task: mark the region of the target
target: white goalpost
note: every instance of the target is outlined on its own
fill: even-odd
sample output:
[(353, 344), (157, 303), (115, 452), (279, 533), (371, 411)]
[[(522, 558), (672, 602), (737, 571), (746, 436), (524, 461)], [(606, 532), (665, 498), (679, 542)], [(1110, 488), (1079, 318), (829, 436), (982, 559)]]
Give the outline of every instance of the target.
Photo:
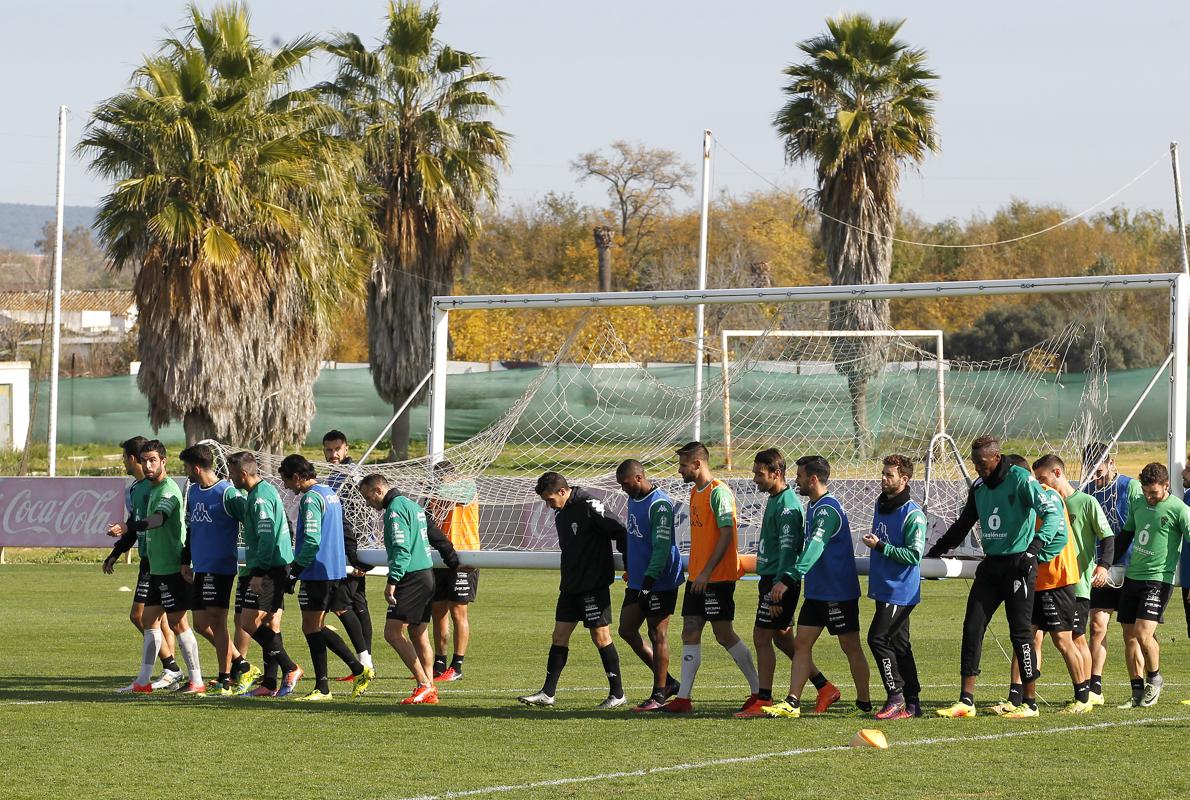
[(725, 329), (720, 332), (721, 373), (722, 377), (723, 445), (726, 467), (730, 471), (733, 467), (733, 449), (731, 423), (731, 383), (730, 379), (731, 361), (730, 340), (735, 339), (785, 338), (831, 339), (858, 338), (897, 338), (904, 339), (929, 338), (934, 344), (935, 369), (937, 385), (937, 433), (945, 433), (945, 374), (946, 368), (942, 330), (835, 331), (813, 330), (761, 330)]

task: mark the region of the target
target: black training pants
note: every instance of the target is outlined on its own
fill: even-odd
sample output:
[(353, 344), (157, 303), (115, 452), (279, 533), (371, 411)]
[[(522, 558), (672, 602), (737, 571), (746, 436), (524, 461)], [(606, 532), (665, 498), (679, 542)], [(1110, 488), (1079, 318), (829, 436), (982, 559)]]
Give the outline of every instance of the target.
[(894, 605), (878, 601), (867, 636), (867, 640), (888, 695), (903, 694), (910, 699), (919, 697), (921, 688), (910, 640), (909, 616), (916, 606)]
[(969, 593), (964, 622), (961, 651), (961, 675), (966, 677), (979, 675), (983, 641), (986, 630), (996, 609), (1003, 603), (1013, 649), (1020, 665), (1022, 682), (1031, 683), (1040, 676), (1033, 647), (1032, 620), (1036, 575), (1036, 565), (1031, 569), (1028, 575), (1021, 575), (1016, 564), (1016, 555), (1003, 556), (987, 556), (979, 565)]

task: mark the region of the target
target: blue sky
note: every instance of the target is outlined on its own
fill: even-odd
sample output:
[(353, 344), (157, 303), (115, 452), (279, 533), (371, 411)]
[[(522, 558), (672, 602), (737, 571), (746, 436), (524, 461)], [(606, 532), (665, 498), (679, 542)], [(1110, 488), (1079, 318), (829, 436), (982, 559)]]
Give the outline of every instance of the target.
[[(823, 18), (847, 10), (908, 19), (901, 37), (928, 51), (930, 65), (941, 75), (937, 116), (943, 151), (902, 181), (901, 204), (929, 220), (991, 213), (1014, 197), (1082, 210), (1119, 188), (1166, 152), (1170, 140), (1182, 139), (1190, 151), (1190, 108), (1184, 88), (1190, 4), (1082, 2), (870, 2), (853, 6), (816, 2), (717, 2), (656, 0), (577, 2), (444, 0), (442, 37), (452, 45), (484, 54), (493, 70), (505, 76), (503, 127), (514, 135), (511, 171), (502, 178), (503, 203), (528, 203), (550, 191), (573, 193), (586, 202), (603, 203), (599, 187), (578, 184), (568, 164), (576, 155), (622, 138), (675, 150), (693, 163), (699, 158), (702, 129), (711, 128), (721, 143), (715, 163), (715, 188), (739, 194), (773, 183), (803, 189), (813, 180), (808, 167), (786, 167), (770, 120), (781, 102), (782, 68), (797, 58), (796, 43), (823, 30)], [(184, 15), (184, 5), (170, 0), (43, 0), (37, 3), (5, 2), (5, 45), (0, 51), (5, 114), (0, 119), (0, 202), (53, 203), (57, 105), (70, 106), (69, 141), (73, 146), (96, 103), (124, 87), (133, 68)], [(256, 0), (250, 3), (256, 34), (266, 41), (311, 31), (352, 30), (369, 41), (380, 32), (383, 0)], [(1172, 185), (1167, 161), (1161, 163), (1113, 202), (1173, 212)], [(94, 204), (108, 188), (72, 156), (68, 167), (67, 203)], [(762, 179), (731, 159), (724, 148), (742, 158)], [(314, 65), (310, 79), (324, 78), (323, 66)]]

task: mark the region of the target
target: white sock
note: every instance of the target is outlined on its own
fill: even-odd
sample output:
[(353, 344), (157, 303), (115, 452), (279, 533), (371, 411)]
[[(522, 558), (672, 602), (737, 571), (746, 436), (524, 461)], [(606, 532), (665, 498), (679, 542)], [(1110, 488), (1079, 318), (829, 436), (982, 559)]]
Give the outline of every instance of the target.
[(743, 674), (749, 685), (751, 694), (757, 694), (759, 686), (759, 677), (750, 650), (742, 640), (738, 640), (734, 645), (727, 650)]
[(146, 685), (152, 682), (152, 675), (163, 640), (163, 636), (159, 628), (155, 626), (143, 631), (143, 641), (142, 660), (139, 672), (135, 682), (140, 685)]
[(370, 652), (365, 650), (358, 653), (357, 657), (360, 662), (365, 668), (372, 669), (374, 668)]
[(203, 684), (199, 657), (199, 649), (197, 641), (192, 629), (188, 629), (176, 637), (180, 649), (189, 674), (189, 683)]
[(690, 699), (695, 678), (701, 663), (701, 644), (684, 644), (680, 674), (680, 687), (677, 697), (686, 699)]

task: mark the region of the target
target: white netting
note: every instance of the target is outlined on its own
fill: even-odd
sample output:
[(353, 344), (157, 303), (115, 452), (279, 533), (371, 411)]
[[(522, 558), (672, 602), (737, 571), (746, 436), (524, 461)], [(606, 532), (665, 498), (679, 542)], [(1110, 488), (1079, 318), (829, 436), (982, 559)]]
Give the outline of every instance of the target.
[[(1091, 441), (1107, 441), (1115, 431), (1107, 400), (1103, 311), (1089, 310), (1042, 341), (1010, 356), (990, 361), (938, 360), (930, 342), (893, 335), (863, 338), (762, 336), (735, 342), (727, 370), (707, 366), (701, 406), (702, 440), (711, 448), (713, 464), (722, 461), (723, 388), (729, 385), (735, 472), (715, 471), (728, 480), (737, 497), (744, 549), (753, 549), (764, 500), (750, 481), (751, 455), (760, 448), (780, 447), (791, 464), (800, 455), (820, 454), (832, 463), (832, 488), (851, 515), (857, 532), (868, 522), (877, 490), (881, 456), (898, 451), (918, 464), (913, 491), (920, 501), (925, 489), (924, 463), (944, 409), (945, 431), (964, 455), (975, 436), (994, 433), (1031, 460), (1044, 453), (1057, 452), (1065, 459), (1073, 479), (1080, 475), (1082, 448)], [(695, 410), (692, 366), (643, 364), (610, 312), (591, 312), (569, 327), (558, 326), (562, 340), (553, 359), (533, 374), (521, 396), (493, 423), (473, 437), (447, 448), (437, 470), (429, 458), (345, 468), (315, 463), (321, 474), (344, 473), (351, 481), (378, 471), (404, 493), (424, 502), (451, 495), (442, 481), (474, 480), (481, 507), (481, 547), (494, 550), (556, 550), (552, 520), (533, 491), (537, 475), (548, 470), (560, 471), (573, 483), (606, 495), (613, 507), (622, 510), (622, 496), (613, 478), (617, 464), (633, 457), (680, 502), (689, 494), (676, 474), (675, 449), (690, 439)], [(939, 443), (934, 448), (928, 513), (935, 536), (954, 518), (967, 489), (957, 458)], [(790, 304), (763, 316), (770, 331), (792, 328), (830, 330), (825, 307)], [(1068, 351), (1089, 336), (1093, 344), (1082, 390), (1073, 403), (1063, 381)], [(352, 490), (342, 492), (347, 519), (374, 546), (379, 546), (376, 516)], [(866, 367), (866, 426), (857, 434), (847, 376)], [(257, 453), (265, 474), (273, 479), (280, 454)], [(720, 328), (741, 319), (720, 313)], [(685, 538), (684, 513), (679, 507), (679, 537)], [(756, 325), (755, 306), (742, 321)], [(940, 375), (945, 387), (945, 405), (939, 403)], [(722, 355), (708, 347), (712, 365)], [(221, 458), (235, 449), (218, 445)], [(525, 325), (544, 324), (540, 315)]]

